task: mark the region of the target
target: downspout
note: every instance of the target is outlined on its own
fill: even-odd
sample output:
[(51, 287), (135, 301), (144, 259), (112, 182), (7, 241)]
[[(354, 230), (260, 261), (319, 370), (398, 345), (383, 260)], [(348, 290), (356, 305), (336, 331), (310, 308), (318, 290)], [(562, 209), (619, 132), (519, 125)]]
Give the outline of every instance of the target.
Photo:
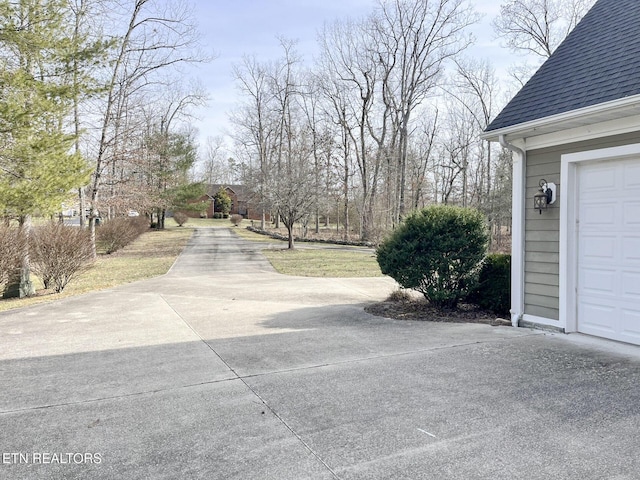
[(514, 153), (513, 162), (512, 212), (512, 236), (511, 269), (511, 307), (510, 312), (512, 325), (517, 328), (524, 316), (524, 272), (525, 250), (525, 205), (526, 179), (525, 175), (526, 151), (508, 142), (503, 135), (499, 135), (499, 142), (502, 147)]

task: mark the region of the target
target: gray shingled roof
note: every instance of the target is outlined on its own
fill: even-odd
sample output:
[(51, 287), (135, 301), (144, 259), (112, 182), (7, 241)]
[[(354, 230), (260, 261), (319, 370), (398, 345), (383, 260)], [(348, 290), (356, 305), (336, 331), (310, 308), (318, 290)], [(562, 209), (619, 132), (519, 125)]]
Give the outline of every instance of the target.
[(488, 132), (583, 108), (640, 94), (640, 0), (599, 0), (565, 40), (529, 81), (484, 131)]

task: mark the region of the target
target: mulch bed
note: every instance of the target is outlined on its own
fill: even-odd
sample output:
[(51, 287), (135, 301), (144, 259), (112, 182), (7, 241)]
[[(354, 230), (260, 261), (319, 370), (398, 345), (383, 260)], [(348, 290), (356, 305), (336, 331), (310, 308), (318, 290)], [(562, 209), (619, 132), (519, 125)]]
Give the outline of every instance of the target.
[(439, 309), (431, 305), (424, 299), (410, 299), (412, 300), (391, 301), (389, 300), (373, 304), (365, 307), (365, 311), (371, 314), (382, 317), (403, 320), (441, 322), (460, 323), (475, 323), (486, 324), (494, 326), (511, 326), (511, 321), (505, 318), (501, 318), (492, 312), (481, 310), (477, 306), (469, 304), (460, 304), (456, 310), (445, 310)]

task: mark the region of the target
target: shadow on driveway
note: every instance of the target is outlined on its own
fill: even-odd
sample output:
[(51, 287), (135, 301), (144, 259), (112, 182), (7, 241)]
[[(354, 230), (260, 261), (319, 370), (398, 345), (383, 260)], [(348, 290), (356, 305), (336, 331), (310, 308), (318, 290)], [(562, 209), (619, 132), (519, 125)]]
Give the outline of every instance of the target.
[[(257, 250), (220, 228), (197, 233), (168, 276), (0, 315), (0, 455), (0, 479), (112, 479), (117, 478), (296, 479), (636, 479), (640, 466), (640, 355), (631, 346), (621, 355), (619, 344), (604, 342), (582, 345), (568, 336), (475, 324), (453, 324), (391, 320), (365, 314), (363, 304), (384, 298), (395, 285), (387, 279), (306, 279), (274, 274)], [(96, 453), (101, 462), (60, 463), (67, 453)], [(48, 454), (50, 462), (34, 462), (34, 454)]]

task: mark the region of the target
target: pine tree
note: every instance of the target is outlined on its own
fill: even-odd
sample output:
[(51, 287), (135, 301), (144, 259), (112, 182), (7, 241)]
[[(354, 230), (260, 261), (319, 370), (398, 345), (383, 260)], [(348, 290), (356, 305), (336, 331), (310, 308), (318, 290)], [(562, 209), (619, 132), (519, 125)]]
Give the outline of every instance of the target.
[[(35, 214), (50, 214), (60, 210), (62, 202), (68, 198), (71, 190), (87, 183), (90, 173), (86, 163), (78, 153), (70, 152), (76, 136), (65, 132), (65, 121), (69, 118), (76, 93), (68, 80), (67, 64), (68, 47), (71, 43), (64, 26), (67, 3), (63, 0), (24, 0), (14, 1), (0, 0), (0, 214), (6, 218), (16, 218), (28, 237), (30, 226), (30, 217)], [(34, 293), (29, 274), (29, 254), (25, 249), (19, 281), (7, 295), (25, 296)]]

